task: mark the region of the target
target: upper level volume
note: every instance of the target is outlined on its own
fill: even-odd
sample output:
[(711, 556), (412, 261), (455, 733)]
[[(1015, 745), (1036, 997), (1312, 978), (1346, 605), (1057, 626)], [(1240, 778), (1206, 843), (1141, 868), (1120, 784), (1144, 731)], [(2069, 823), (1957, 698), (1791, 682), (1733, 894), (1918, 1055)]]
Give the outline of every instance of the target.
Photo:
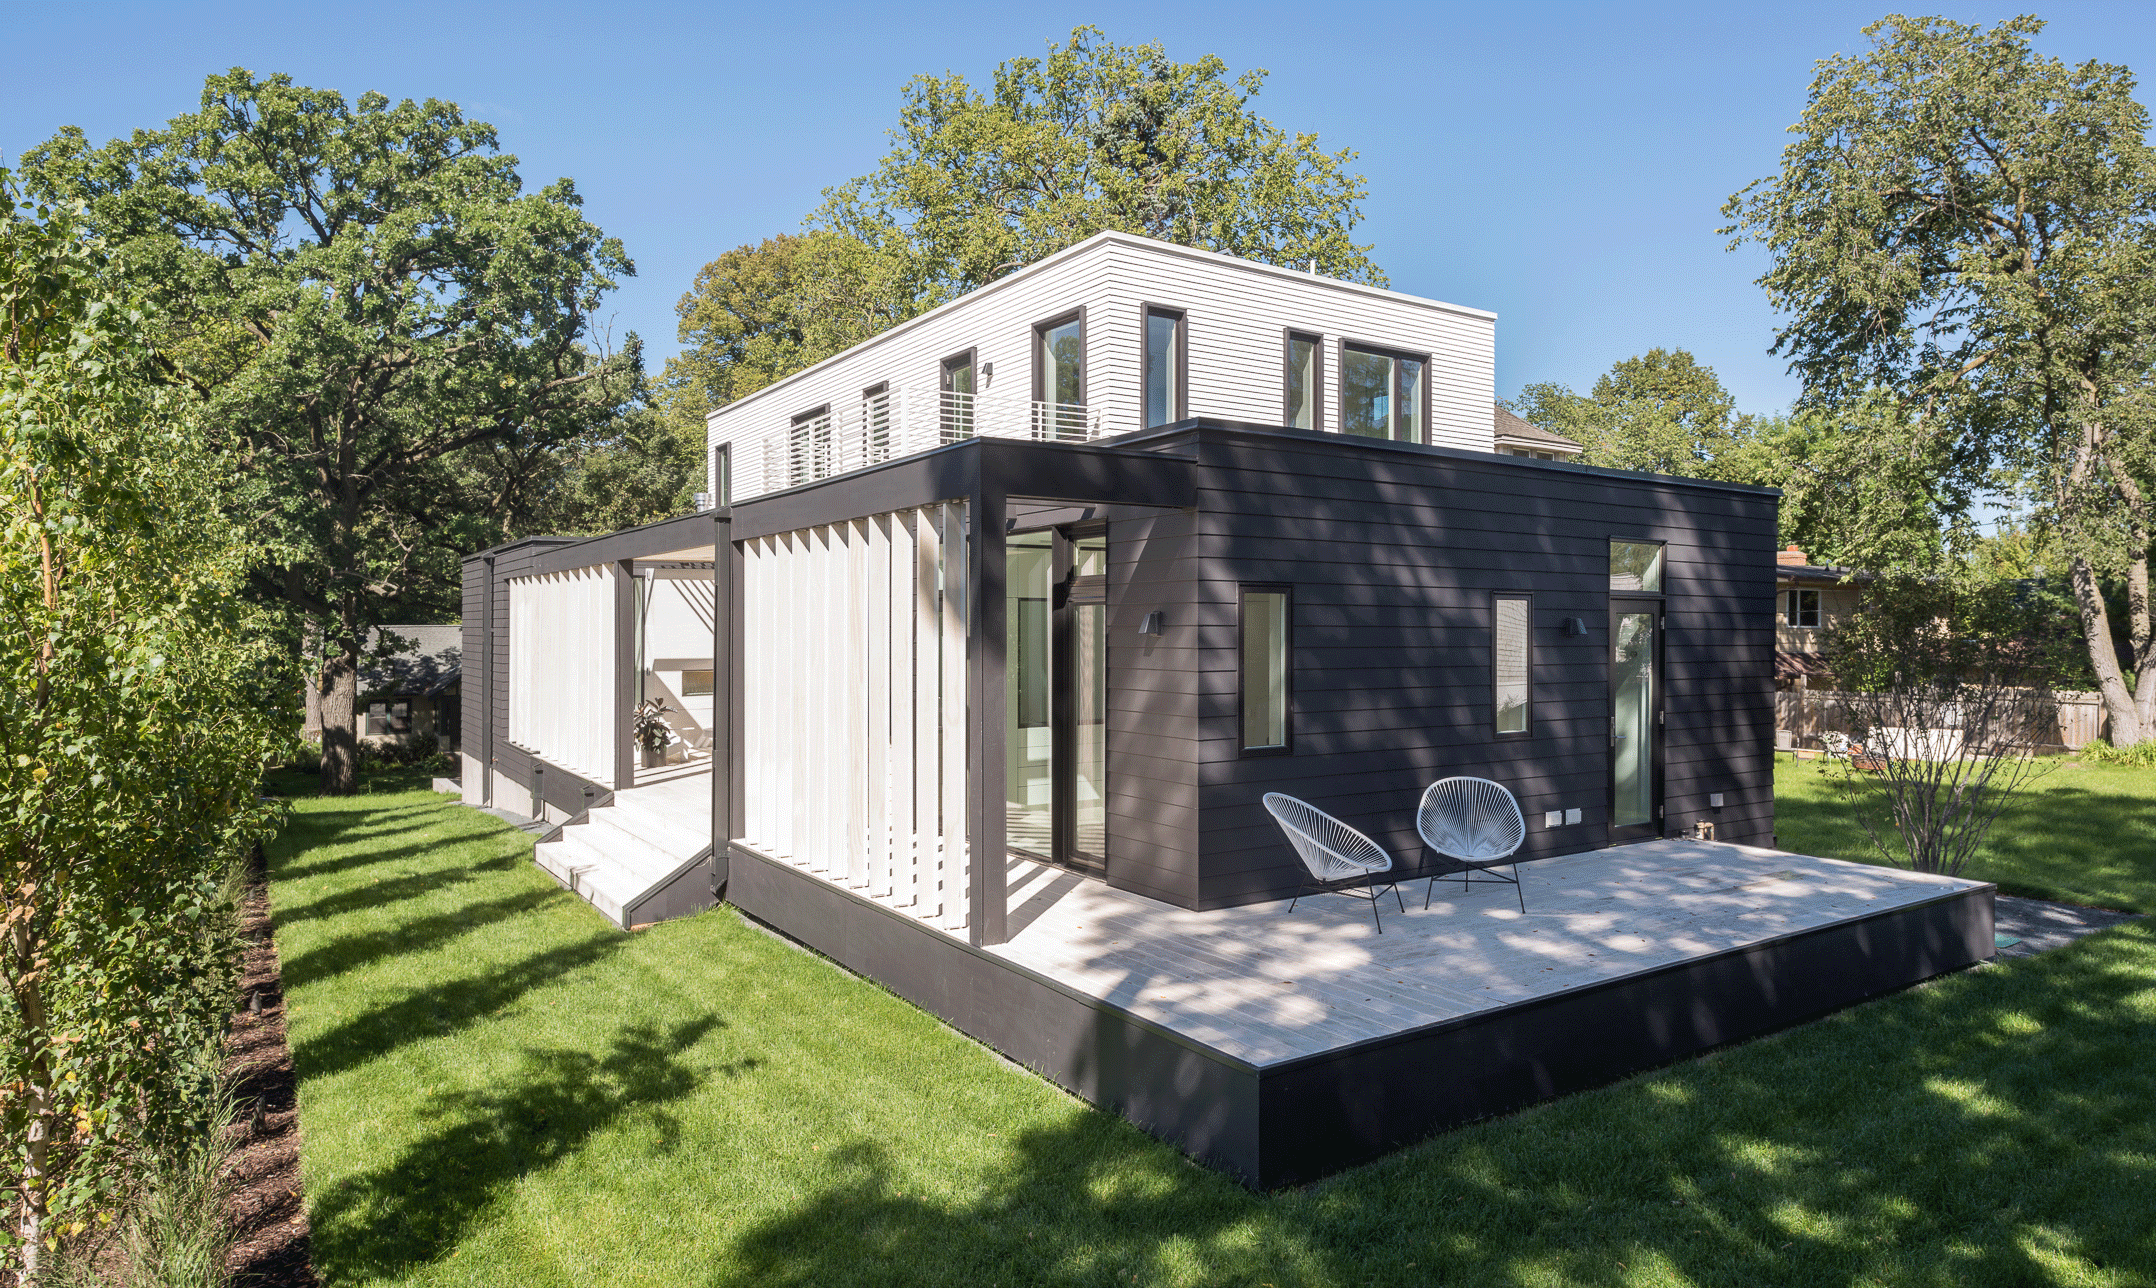
[(1352, 434), (1486, 452), (1493, 451), (1495, 314), (1121, 233), (1103, 232), (708, 414), (707, 441), (718, 504), (735, 503), (979, 435), (1084, 442), (1198, 418)]

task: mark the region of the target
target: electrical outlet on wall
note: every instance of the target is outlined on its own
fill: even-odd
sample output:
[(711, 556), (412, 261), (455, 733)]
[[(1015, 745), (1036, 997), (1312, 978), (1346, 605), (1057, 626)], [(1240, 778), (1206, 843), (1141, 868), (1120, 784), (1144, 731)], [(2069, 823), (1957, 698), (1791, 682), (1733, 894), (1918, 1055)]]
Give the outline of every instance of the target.
[(1717, 793), (1710, 793), (1709, 799), (1710, 807), (1718, 809), (1723, 807), (1723, 793), (1715, 792)]
[(1545, 828), (1553, 828), (1562, 825), (1564, 812), (1560, 810), (1553, 810), (1544, 812)]
[(1582, 820), (1582, 810), (1578, 808), (1571, 808), (1564, 811), (1564, 823), (1568, 825), (1579, 824)]

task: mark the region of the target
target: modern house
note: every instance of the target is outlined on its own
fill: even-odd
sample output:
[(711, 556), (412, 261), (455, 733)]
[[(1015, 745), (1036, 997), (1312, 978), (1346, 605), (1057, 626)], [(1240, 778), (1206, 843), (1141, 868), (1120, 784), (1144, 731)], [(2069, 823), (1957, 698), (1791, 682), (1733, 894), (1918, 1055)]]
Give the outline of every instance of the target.
[[(1263, 1185), (1317, 1174), (1438, 1128), (1756, 1032), (1991, 954), (1989, 888), (1772, 852), (1774, 492), (1499, 452), (1493, 314), (1110, 232), (1030, 266), (712, 413), (707, 426), (718, 509), (586, 541), (534, 538), (466, 560), (466, 797), (555, 820), (538, 862), (625, 927), (725, 900), (1197, 1155)], [(1341, 817), (1392, 853), (1395, 877), (1455, 872), (1416, 837), (1415, 800), (1432, 780), (1464, 773), (1505, 784), (1525, 811), (1525, 917), (1443, 881), (1380, 932), (1308, 902), (1286, 911), (1304, 873), (1259, 799), (1280, 790)], [(654, 676), (709, 674), (708, 755), (648, 769), (638, 764), (628, 718)], [(650, 609), (661, 585), (694, 605), (673, 636)]]

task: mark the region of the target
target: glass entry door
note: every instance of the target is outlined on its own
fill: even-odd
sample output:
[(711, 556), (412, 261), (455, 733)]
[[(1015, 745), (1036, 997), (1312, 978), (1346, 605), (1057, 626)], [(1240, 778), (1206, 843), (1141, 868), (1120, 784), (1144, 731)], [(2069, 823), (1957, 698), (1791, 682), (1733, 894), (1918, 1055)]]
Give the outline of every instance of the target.
[(1007, 543), (1006, 748), (1008, 843), (1012, 851), (1093, 875), (1105, 871), (1106, 710), (1107, 703), (1106, 536), (1055, 531), (1014, 535)]
[(1659, 665), (1661, 606), (1657, 601), (1612, 601), (1610, 611), (1611, 659), (1609, 677), (1611, 705), (1610, 754), (1610, 830), (1613, 840), (1659, 836), (1661, 800), (1659, 727), (1661, 704)]

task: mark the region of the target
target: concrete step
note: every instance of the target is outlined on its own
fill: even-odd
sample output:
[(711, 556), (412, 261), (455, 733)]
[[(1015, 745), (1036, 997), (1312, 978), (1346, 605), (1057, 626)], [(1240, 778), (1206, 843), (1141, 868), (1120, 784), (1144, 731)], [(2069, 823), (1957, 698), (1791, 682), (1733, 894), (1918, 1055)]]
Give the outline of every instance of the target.
[(671, 856), (678, 862), (691, 858), (710, 844), (708, 818), (686, 818), (635, 800), (619, 800), (615, 804), (592, 811), (588, 817), (589, 825), (625, 834), (642, 844)]
[(563, 840), (538, 844), (535, 848), (535, 862), (617, 925), (622, 923), (624, 891), (633, 886), (641, 890), (635, 878), (572, 836), (566, 834)]

